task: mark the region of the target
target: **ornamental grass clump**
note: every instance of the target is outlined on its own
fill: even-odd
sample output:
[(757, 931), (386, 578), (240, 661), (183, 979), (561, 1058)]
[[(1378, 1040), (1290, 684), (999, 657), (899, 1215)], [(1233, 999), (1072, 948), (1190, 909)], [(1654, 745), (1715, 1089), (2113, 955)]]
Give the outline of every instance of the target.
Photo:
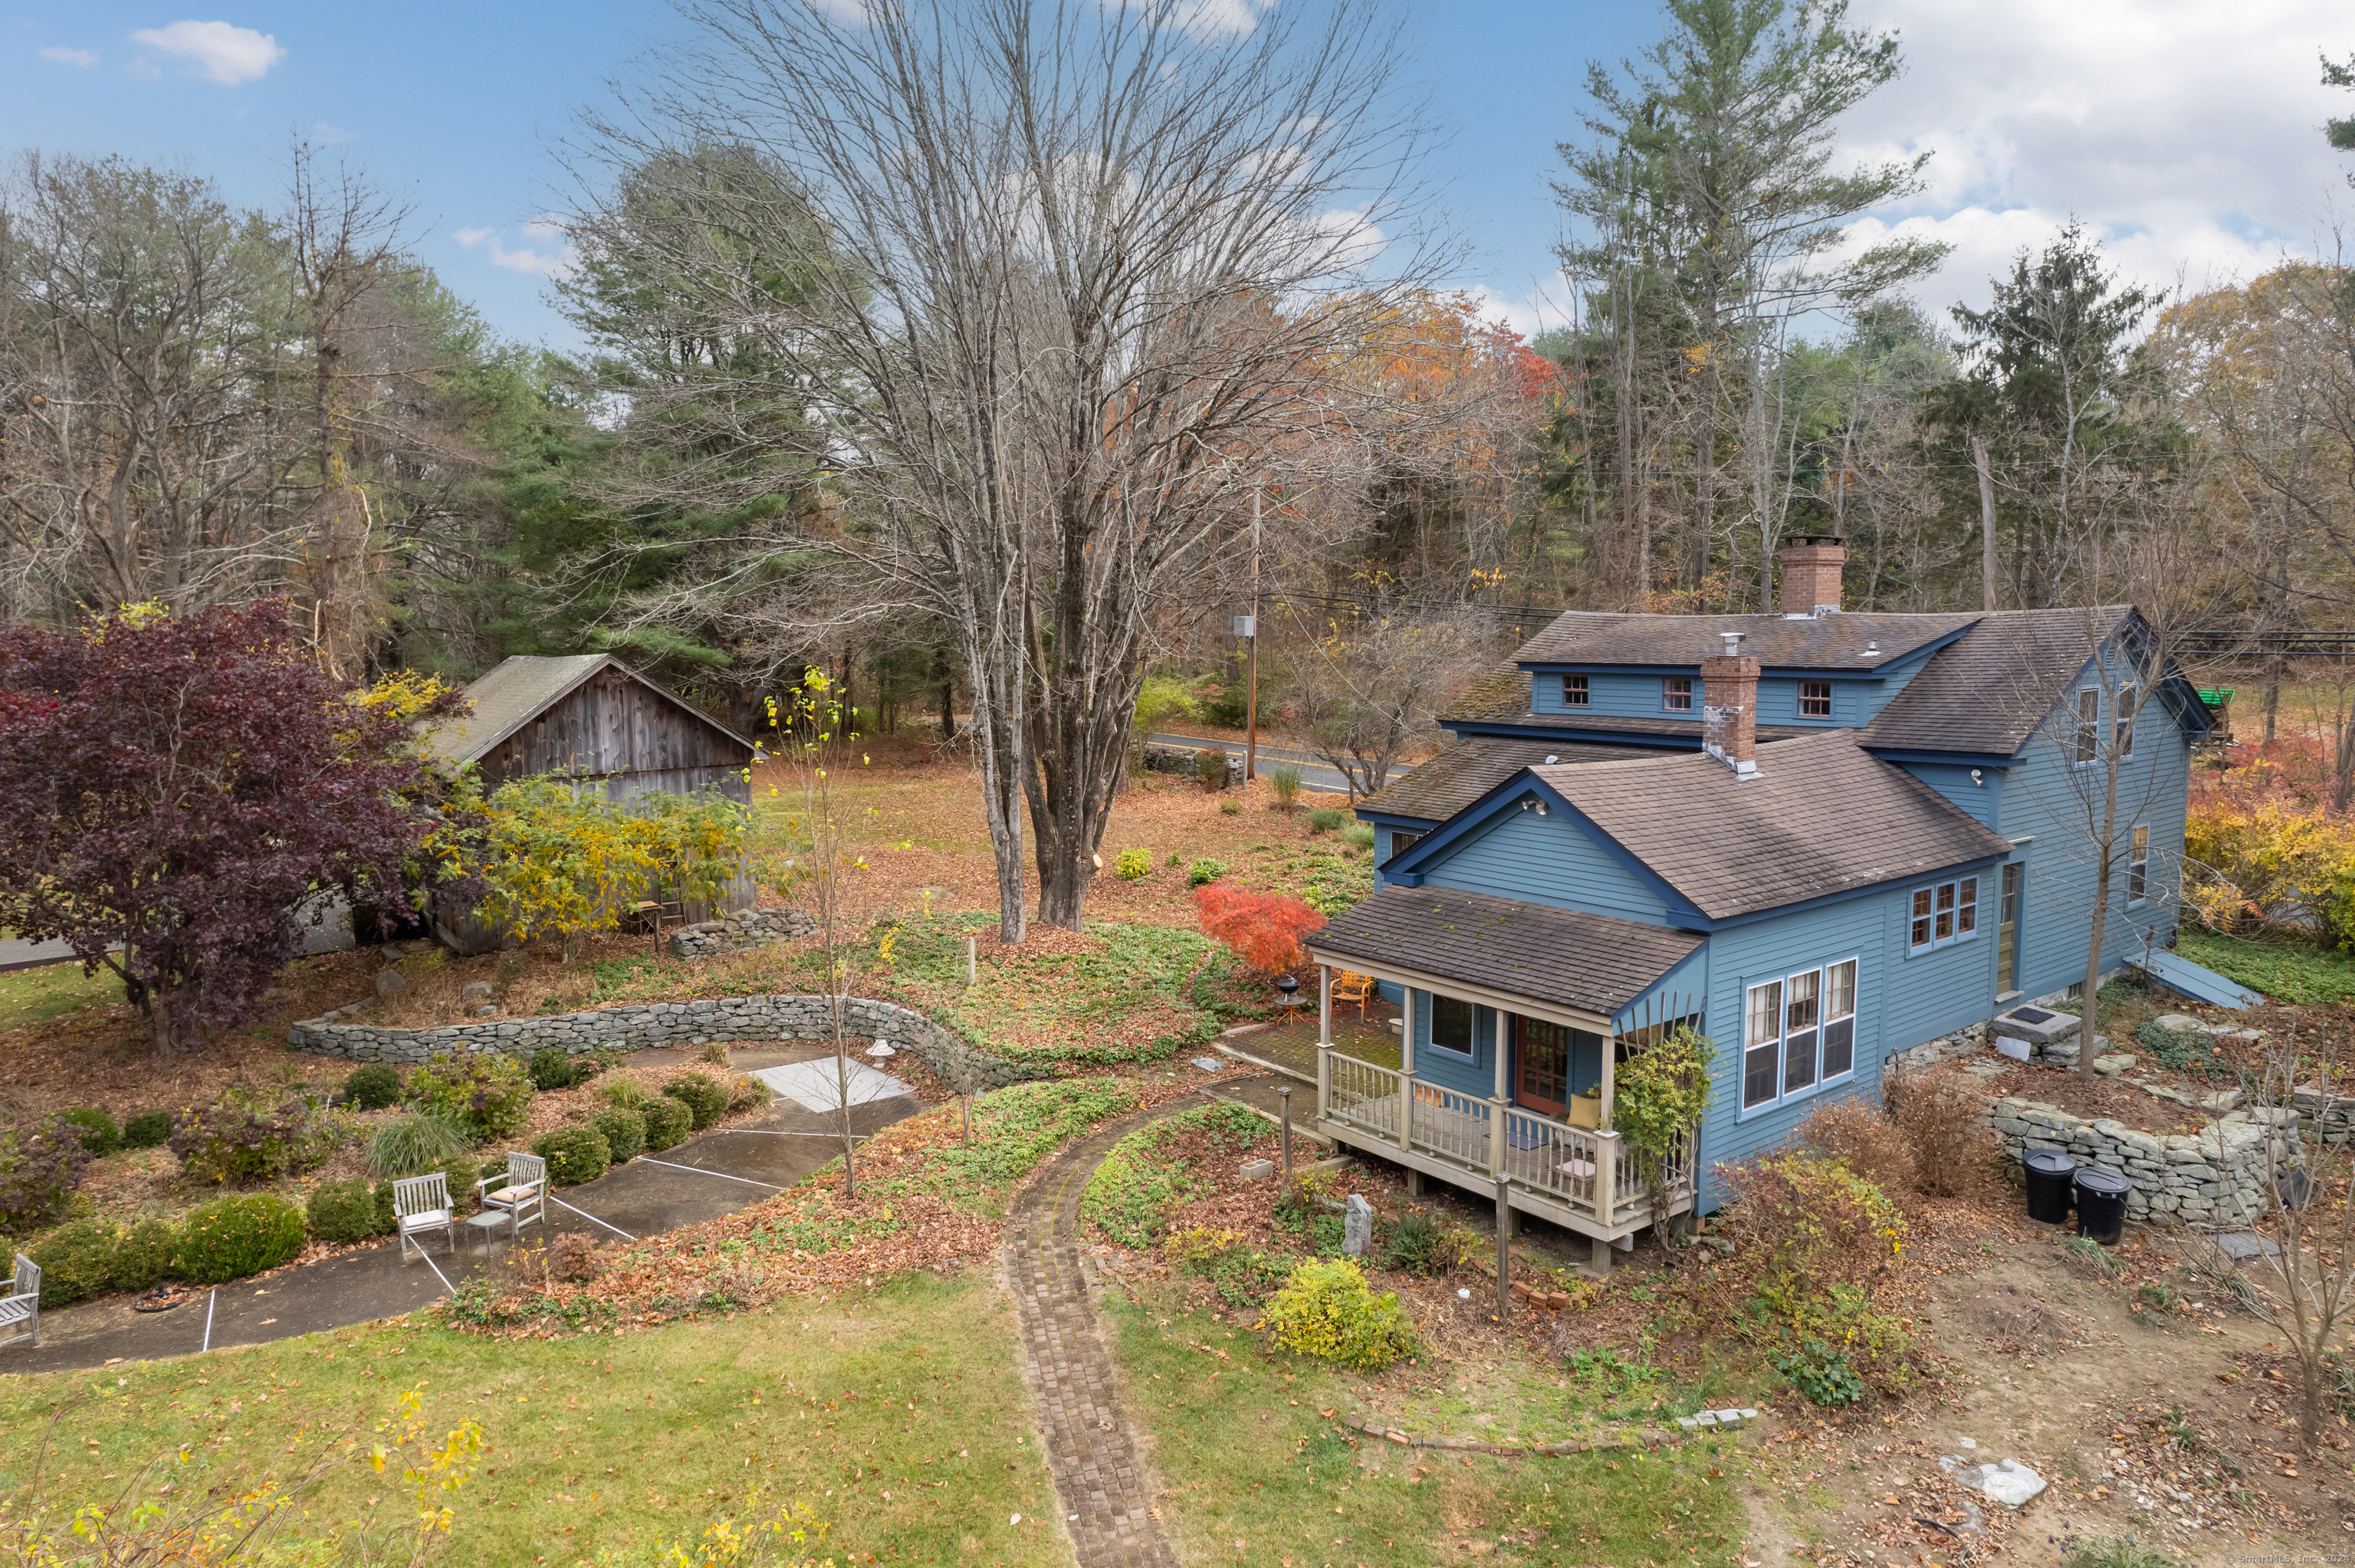
[(527, 1123), (533, 1086), (523, 1065), (511, 1057), (495, 1051), (438, 1054), (410, 1073), (407, 1089), (409, 1103), (421, 1111), (436, 1112), (467, 1128), (472, 1135), (469, 1142), (481, 1143), (517, 1131)]
[(1418, 1348), (1411, 1324), (1395, 1294), (1373, 1292), (1358, 1263), (1345, 1257), (1303, 1261), (1267, 1302), (1262, 1320), (1284, 1348), (1360, 1370), (1376, 1371), (1416, 1353)]
[(169, 1144), (188, 1177), (218, 1184), (272, 1181), (307, 1171), (325, 1160), (340, 1139), (339, 1128), (325, 1096), (309, 1092), (287, 1095), (273, 1101), (257, 1090), (233, 1088), (214, 1105), (184, 1112), (176, 1119)]
[(380, 1124), (372, 1137), (368, 1158), (368, 1166), (374, 1175), (393, 1180), (421, 1174), (442, 1168), (472, 1147), (468, 1128), (446, 1116), (432, 1112), (419, 1112)]
[(27, 1126), (0, 1129), (0, 1230), (17, 1233), (32, 1230), (64, 1210), (91, 1160), (80, 1128), (53, 1118)]

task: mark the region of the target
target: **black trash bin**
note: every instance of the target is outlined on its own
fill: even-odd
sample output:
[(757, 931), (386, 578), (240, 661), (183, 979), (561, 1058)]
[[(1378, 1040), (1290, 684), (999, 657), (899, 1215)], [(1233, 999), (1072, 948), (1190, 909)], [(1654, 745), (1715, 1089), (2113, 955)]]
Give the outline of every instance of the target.
[(2074, 1159), (2060, 1150), (2033, 1149), (2027, 1151), (2022, 1159), (2026, 1175), (2028, 1213), (2032, 1220), (2048, 1224), (2065, 1224), (2072, 1209)]
[(2081, 1234), (2105, 1245), (2117, 1245), (2121, 1239), (2130, 1183), (2122, 1174), (2089, 1165), (2075, 1171), (2076, 1203)]

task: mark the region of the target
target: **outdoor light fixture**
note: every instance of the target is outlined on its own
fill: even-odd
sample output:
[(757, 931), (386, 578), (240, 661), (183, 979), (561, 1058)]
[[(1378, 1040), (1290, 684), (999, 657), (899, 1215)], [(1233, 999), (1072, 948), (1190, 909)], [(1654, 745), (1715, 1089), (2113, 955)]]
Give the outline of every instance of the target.
[(1976, 788), (1982, 785), (1982, 770), (1975, 768), (1970, 770), (1970, 776)]

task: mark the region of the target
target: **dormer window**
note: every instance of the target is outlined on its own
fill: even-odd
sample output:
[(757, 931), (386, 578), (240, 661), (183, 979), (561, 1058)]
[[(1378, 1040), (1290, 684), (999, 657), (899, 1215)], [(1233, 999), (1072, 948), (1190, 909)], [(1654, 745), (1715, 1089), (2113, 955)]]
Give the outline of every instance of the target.
[(1565, 674), (1561, 679), (1563, 705), (1568, 707), (1583, 707), (1589, 705), (1590, 690), (1588, 675), (1581, 674)]
[(1828, 681), (1802, 681), (1799, 685), (1799, 715), (1804, 718), (1831, 718), (1833, 711), (1831, 683)]
[(1663, 710), (1670, 712), (1690, 713), (1693, 709), (1693, 678), (1689, 676), (1670, 676), (1663, 678), (1662, 686)]

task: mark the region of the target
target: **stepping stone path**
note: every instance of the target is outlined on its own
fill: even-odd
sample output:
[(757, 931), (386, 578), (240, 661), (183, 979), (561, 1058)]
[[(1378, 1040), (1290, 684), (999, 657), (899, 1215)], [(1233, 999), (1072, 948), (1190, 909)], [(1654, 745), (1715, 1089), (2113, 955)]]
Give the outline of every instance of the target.
[(1019, 1319), (1022, 1371), (1040, 1410), (1050, 1465), (1080, 1568), (1178, 1568), (1178, 1561), (1151, 1510), (1152, 1490), (1118, 1404), (1114, 1366), (1092, 1306), (1081, 1262), (1079, 1206), (1084, 1189), (1100, 1162), (1121, 1137), (1151, 1120), (1195, 1107), (1188, 1099), (1114, 1123), (1062, 1153), (1019, 1199), (1008, 1226), (1006, 1264)]

